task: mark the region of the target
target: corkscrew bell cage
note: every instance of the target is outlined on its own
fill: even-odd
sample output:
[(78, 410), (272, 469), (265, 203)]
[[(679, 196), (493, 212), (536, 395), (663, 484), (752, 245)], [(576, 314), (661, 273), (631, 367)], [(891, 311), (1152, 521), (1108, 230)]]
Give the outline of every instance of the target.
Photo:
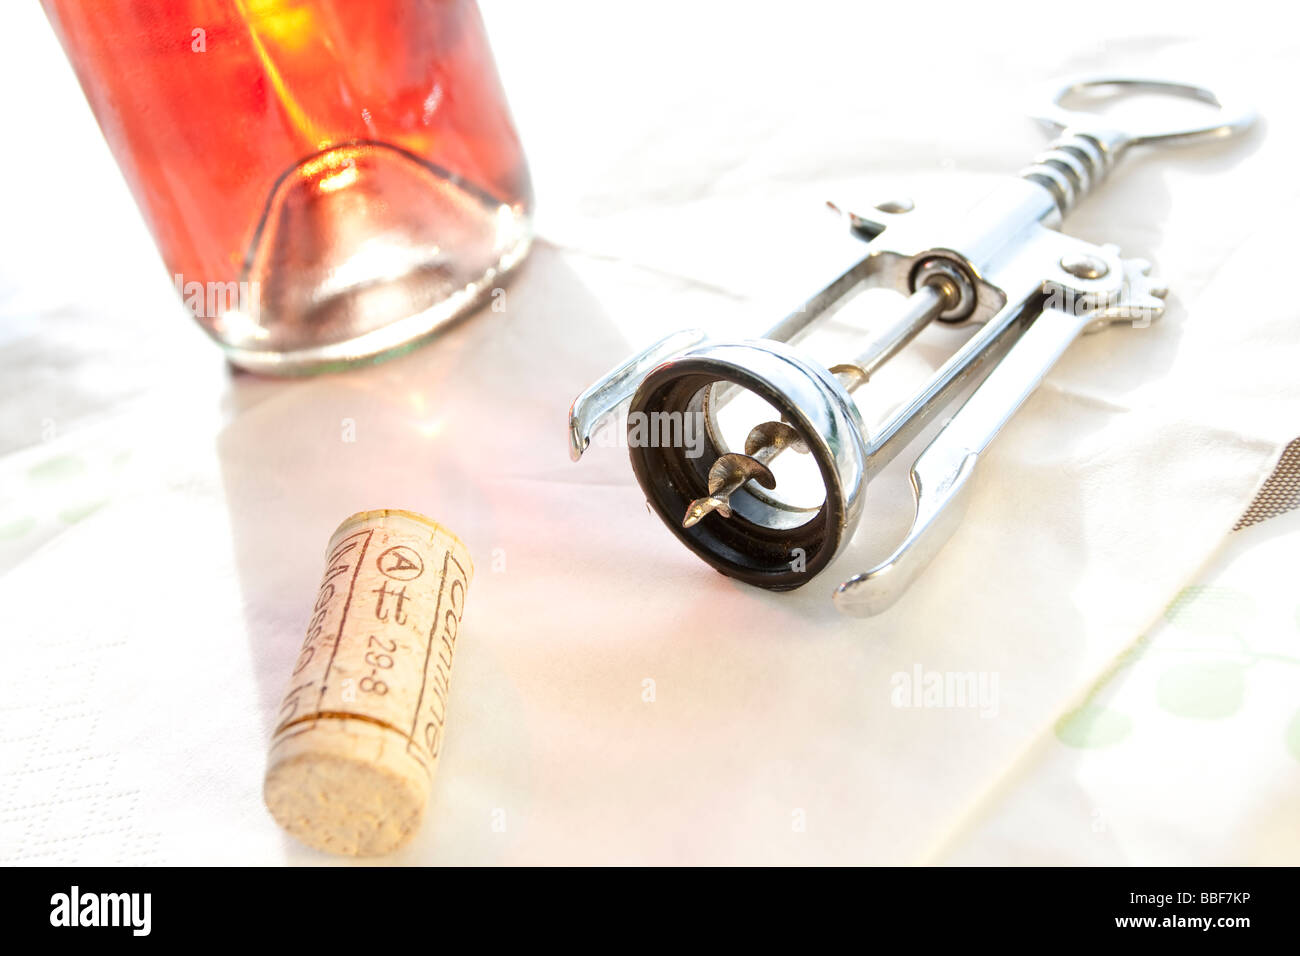
[[(1142, 259), (1123, 258), (1115, 246), (1090, 244), (1057, 231), (1063, 217), (1101, 182), (1129, 148), (1232, 136), (1255, 121), (1252, 111), (1235, 108), (1203, 87), (1161, 80), (1107, 77), (1078, 80), (1055, 89), (1039, 119), (1060, 134), (1029, 166), (966, 209), (931, 209), (900, 200), (845, 214), (852, 235), (866, 243), (860, 259), (756, 340), (718, 341), (696, 328), (677, 332), (635, 355), (578, 395), (570, 411), (570, 452), (576, 462), (602, 420), (628, 406), (630, 430), (654, 419), (691, 418), (702, 422), (703, 445), (628, 439), (632, 467), (649, 503), (681, 542), (720, 572), (760, 587), (783, 591), (803, 586), (827, 566), (854, 535), (868, 482), (962, 393), (970, 394), (921, 452), (910, 468), (916, 514), (902, 541), (882, 562), (839, 583), (832, 597), (842, 611), (869, 616), (890, 606), (936, 554), (959, 520), (974, 468), (994, 437), (1078, 335), (1117, 323), (1143, 326), (1162, 315), (1165, 294)], [(974, 324), (977, 328), (897, 411), (869, 432), (851, 395), (931, 322)], [(907, 296), (900, 310), (871, 327), (858, 355), (828, 369), (804, 356), (794, 344), (852, 296), (868, 288), (889, 288)], [(1069, 110), (1060, 105), (1068, 95), (1087, 92), (1163, 94), (1203, 101), (1215, 110), (1203, 125), (1120, 127), (1103, 115)], [(764, 402), (767, 415), (732, 448), (720, 420), (729, 404)], [(780, 460), (788, 476), (790, 458), (802, 459), (803, 483), (821, 484), (815, 495), (788, 494), (771, 467)]]

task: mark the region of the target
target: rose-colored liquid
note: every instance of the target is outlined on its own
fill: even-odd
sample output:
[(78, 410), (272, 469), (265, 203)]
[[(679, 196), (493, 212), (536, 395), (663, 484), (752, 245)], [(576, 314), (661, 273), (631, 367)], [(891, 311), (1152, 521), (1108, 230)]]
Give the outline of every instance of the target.
[[(407, 344), (473, 305), (527, 250), (531, 194), (526, 165), (494, 68), (476, 3), (464, 0), (41, 0), (186, 302), (237, 363), (256, 368), (291, 370), (355, 361)], [(237, 304), (219, 295), (213, 305), (212, 284), (243, 283)]]

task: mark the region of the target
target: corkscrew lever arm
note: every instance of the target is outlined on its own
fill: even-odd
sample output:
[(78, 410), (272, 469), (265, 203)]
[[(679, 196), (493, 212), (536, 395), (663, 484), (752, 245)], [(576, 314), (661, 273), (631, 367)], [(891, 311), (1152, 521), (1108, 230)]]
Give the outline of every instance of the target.
[(904, 540), (884, 561), (842, 583), (833, 594), (834, 603), (842, 612), (865, 617), (890, 607), (939, 551), (960, 522), (969, 495), (971, 474), (991, 441), (1025, 401), (1088, 321), (1053, 308), (1039, 315), (1012, 348), (914, 462), (910, 473), (916, 504), (915, 518)]
[(578, 461), (590, 443), (593, 434), (601, 421), (631, 399), (647, 372), (669, 359), (701, 344), (707, 339), (707, 333), (698, 329), (684, 329), (673, 333), (652, 344), (600, 378), (578, 396), (571, 405), (569, 417), (569, 453), (572, 461)]
[(1069, 308), (1048, 303), (916, 460), (910, 474), (916, 505), (915, 519), (903, 541), (884, 561), (842, 583), (833, 594), (833, 601), (842, 612), (866, 617), (888, 609), (937, 554), (960, 522), (970, 491), (970, 480), (980, 456), (1078, 336), (1122, 321), (1144, 328), (1164, 313), (1166, 289), (1149, 276), (1149, 263), (1142, 259), (1123, 260), (1123, 282), (1115, 295), (1097, 299), (1075, 297), (1049, 283), (1049, 295), (1074, 304)]
[[(890, 607), (942, 548), (959, 522), (970, 492), (970, 480), (980, 456), (1080, 333), (1119, 321), (1149, 322), (1163, 312), (1164, 289), (1150, 282), (1145, 261), (1125, 262), (1125, 283), (1117, 299), (1069, 311), (1051, 305), (1043, 310), (912, 465), (910, 476), (916, 504), (915, 518), (904, 539), (886, 559), (840, 584), (832, 596), (839, 610), (862, 617), (876, 614)], [(1132, 78), (1102, 78), (1067, 83), (1055, 90), (1039, 120), (1064, 131), (1051, 148), (1020, 175), (1048, 189), (1063, 215), (1094, 187), (1124, 150), (1133, 145), (1188, 142), (1231, 135), (1250, 126), (1256, 119), (1252, 110), (1231, 107), (1206, 88), (1164, 81)], [(1100, 130), (1095, 115), (1066, 110), (1059, 101), (1082, 90), (1108, 87), (1127, 92), (1161, 93), (1193, 98), (1218, 107), (1212, 119), (1196, 127), (1148, 125), (1122, 130)]]

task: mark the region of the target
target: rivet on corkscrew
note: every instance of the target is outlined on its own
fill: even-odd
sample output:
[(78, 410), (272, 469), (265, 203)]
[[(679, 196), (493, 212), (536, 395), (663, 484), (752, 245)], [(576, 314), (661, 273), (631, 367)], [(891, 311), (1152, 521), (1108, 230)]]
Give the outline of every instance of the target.
[[(1057, 89), (1040, 119), (1060, 134), (1026, 169), (965, 210), (931, 210), (899, 199), (843, 214), (852, 236), (867, 244), (854, 262), (757, 340), (717, 341), (699, 329), (679, 331), (633, 356), (578, 396), (570, 410), (570, 452), (578, 460), (601, 420), (627, 406), (630, 463), (650, 505), (685, 545), (723, 574), (775, 591), (801, 587), (830, 563), (852, 537), (860, 518), (865, 486), (964, 390), (970, 394), (911, 464), (916, 516), (903, 539), (884, 560), (838, 585), (833, 601), (844, 612), (867, 615), (889, 608), (927, 565), (956, 527), (975, 466), (985, 449), (1078, 335), (1122, 322), (1141, 327), (1163, 314), (1165, 293), (1143, 259), (1122, 259), (1116, 246), (1087, 243), (1056, 231), (1063, 217), (1096, 187), (1130, 147), (1231, 136), (1252, 125), (1253, 112), (1231, 108), (1203, 87), (1160, 80), (1092, 77)], [(934, 321), (974, 326), (975, 330), (897, 410), (868, 432), (851, 395)], [(862, 290), (888, 288), (906, 296), (897, 312), (870, 327), (868, 339), (853, 360), (826, 369), (793, 347), (813, 326)], [(1066, 110), (1061, 99), (1084, 90), (1172, 94), (1216, 106), (1212, 121), (1200, 126), (1119, 129), (1096, 115)], [(757, 422), (738, 433), (722, 420), (744, 403)], [(699, 422), (701, 441), (687, 442), (686, 417)]]

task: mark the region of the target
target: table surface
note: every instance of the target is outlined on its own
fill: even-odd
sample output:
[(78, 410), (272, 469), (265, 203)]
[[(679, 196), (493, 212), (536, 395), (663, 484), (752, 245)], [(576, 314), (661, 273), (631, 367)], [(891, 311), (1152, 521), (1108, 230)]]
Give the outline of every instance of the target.
[[(187, 317), (37, 4), (6, 6), (0, 37), (6, 225), (0, 236), (0, 639), (8, 681), (0, 756), (0, 860), (12, 863), (335, 863), (282, 835), (260, 802), (267, 738), (335, 525), (356, 510), (398, 506), (428, 513), (464, 537), (477, 561), (452, 685), (446, 745), (426, 826), (390, 863), (1300, 863), (1300, 684), (1297, 511), (1231, 532), (1300, 422), (1296, 311), (1273, 292), (1297, 211), (1296, 41), (1247, 5), (1219, 6), (1090, 3), (1088, 16), (1026, 3), (988, 20), (972, 5), (890, 9), (811, 3), (778, 15), (713, 4), (488, 3), (483, 11), (537, 182), (539, 242), (505, 302), (410, 355), (365, 370), (284, 383), (233, 373)], [(760, 594), (703, 569), (647, 512), (623, 455), (609, 448), (570, 464), (562, 433), (571, 397), (632, 349), (681, 324), (757, 333), (843, 252), (824, 200), (951, 202), (1020, 169), (1045, 140), (1023, 114), (1050, 79), (1086, 71), (1191, 76), (1244, 89), (1266, 119), (1242, 140), (1134, 156), (1066, 224), (1071, 233), (1152, 258), (1174, 291), (1168, 316), (1150, 329), (1118, 329), (1077, 343), (983, 461), (967, 521), (927, 574), (892, 611), (869, 621), (838, 618), (827, 600), (830, 586), (885, 551), (910, 519), (904, 460), (872, 486), (861, 537), (815, 584), (787, 595)], [(950, 344), (936, 331), (892, 366), (861, 401), (870, 421)], [(971, 678), (984, 693), (966, 707), (904, 693), (933, 679)], [(860, 325), (850, 308), (816, 348), (832, 351)]]

